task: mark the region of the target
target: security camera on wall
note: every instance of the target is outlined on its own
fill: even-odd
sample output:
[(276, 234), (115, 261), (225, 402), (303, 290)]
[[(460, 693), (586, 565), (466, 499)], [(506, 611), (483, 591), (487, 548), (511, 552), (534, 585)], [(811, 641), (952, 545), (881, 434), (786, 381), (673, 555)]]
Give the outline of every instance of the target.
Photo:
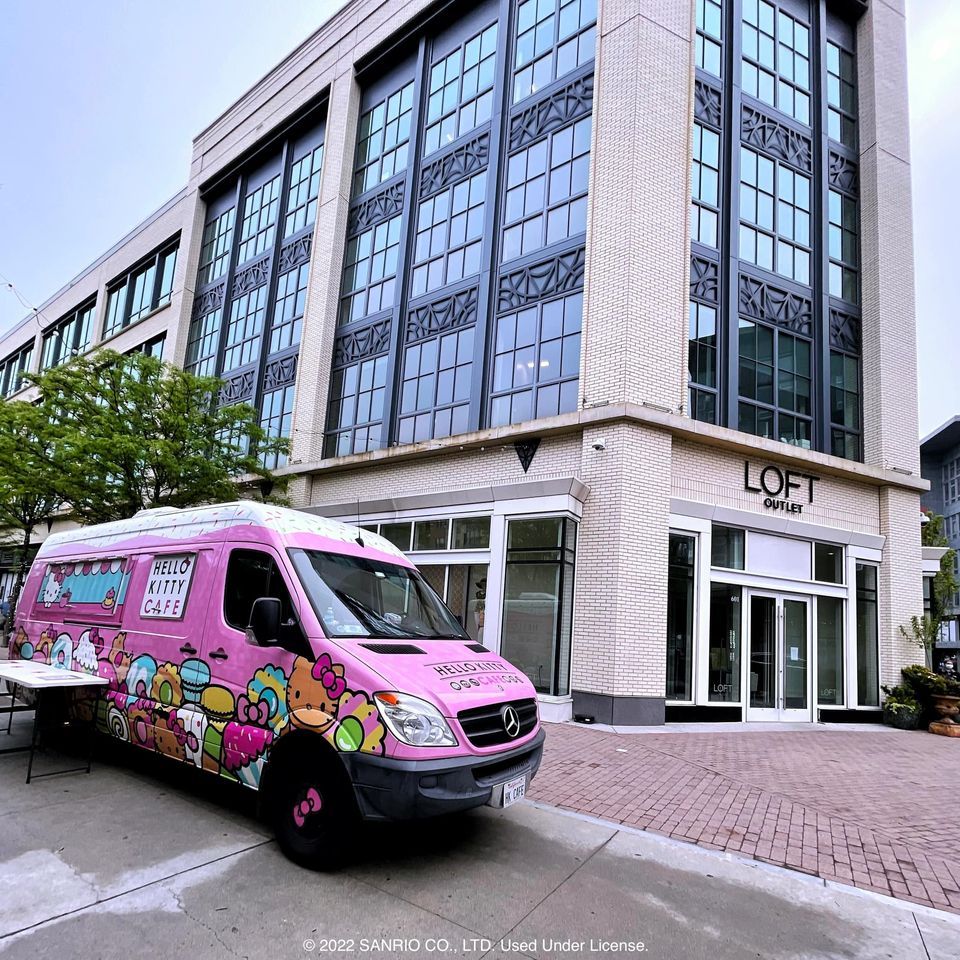
[(606, 443), (605, 438), (599, 438), (592, 443), (592, 448), (597, 451), (604, 451), (606, 448)]

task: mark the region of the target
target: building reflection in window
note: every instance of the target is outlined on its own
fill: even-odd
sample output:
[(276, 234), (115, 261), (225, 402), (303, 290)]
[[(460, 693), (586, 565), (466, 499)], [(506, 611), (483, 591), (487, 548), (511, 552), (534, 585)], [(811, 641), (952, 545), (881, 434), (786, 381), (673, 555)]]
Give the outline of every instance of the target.
[(714, 582), (711, 586), (709, 648), (709, 698), (710, 702), (736, 703), (740, 701), (741, 608), (741, 587)]

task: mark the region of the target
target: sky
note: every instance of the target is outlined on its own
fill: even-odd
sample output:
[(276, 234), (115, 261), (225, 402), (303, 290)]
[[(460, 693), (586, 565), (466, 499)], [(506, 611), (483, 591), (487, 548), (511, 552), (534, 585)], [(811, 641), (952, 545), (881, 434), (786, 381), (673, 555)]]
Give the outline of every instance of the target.
[[(187, 180), (192, 138), (341, 6), (341, 0), (82, 0), (1, 0), (0, 15), (0, 272), (31, 305), (39, 305), (180, 189)], [(952, 287), (960, 197), (951, 171), (960, 156), (960, 5), (954, 0), (907, 0), (919, 366), (920, 432), (923, 436), (960, 411), (960, 333)], [(28, 312), (13, 294), (0, 284), (0, 333), (22, 319)]]

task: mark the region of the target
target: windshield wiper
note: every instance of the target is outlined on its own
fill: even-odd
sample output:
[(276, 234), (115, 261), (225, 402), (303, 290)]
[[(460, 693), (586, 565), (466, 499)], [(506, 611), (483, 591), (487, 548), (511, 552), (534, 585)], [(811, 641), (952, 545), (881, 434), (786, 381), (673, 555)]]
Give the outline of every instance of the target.
[(335, 591), (342, 600), (351, 606), (368, 621), (368, 625), (375, 629), (382, 629), (387, 631), (387, 636), (403, 638), (412, 636), (426, 636), (409, 630), (404, 631), (370, 607), (350, 595), (340, 591)]

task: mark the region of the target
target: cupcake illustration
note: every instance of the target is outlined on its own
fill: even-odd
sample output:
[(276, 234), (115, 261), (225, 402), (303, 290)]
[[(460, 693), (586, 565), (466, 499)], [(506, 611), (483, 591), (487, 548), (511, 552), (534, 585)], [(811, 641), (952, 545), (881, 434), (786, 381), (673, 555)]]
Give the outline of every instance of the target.
[(116, 591), (114, 587), (110, 587), (107, 591), (101, 603), (102, 607), (107, 610), (112, 610), (116, 603)]
[(95, 646), (91, 638), (91, 630), (85, 630), (80, 635), (73, 653), (73, 667), (93, 674), (97, 673), (99, 665)]

